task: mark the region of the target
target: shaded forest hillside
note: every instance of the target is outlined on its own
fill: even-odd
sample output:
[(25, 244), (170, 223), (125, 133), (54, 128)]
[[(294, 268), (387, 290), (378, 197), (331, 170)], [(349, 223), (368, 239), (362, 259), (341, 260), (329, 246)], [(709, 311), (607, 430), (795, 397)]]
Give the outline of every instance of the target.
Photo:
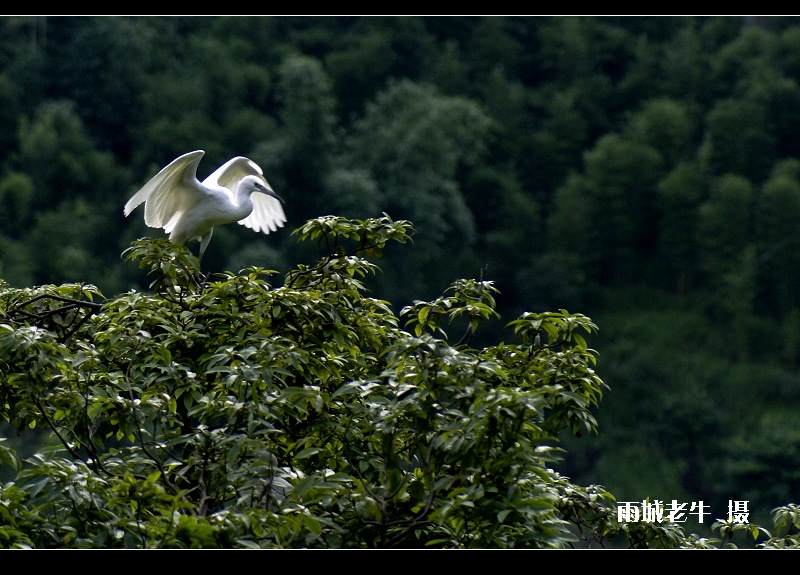
[[(400, 305), (439, 294), (457, 277), (494, 280), (503, 319), (529, 311), (567, 310), (588, 315), (601, 329), (590, 343), (599, 352), (598, 373), (610, 387), (598, 413), (600, 436), (565, 440), (569, 450), (562, 471), (580, 483), (601, 483), (622, 499), (705, 500), (721, 518), (730, 499), (749, 501), (753, 519), (766, 524), (771, 508), (800, 498), (800, 25), (794, 17), (74, 17), (8, 16), (0, 18), (0, 279), (15, 287), (87, 281), (108, 296), (147, 287), (147, 278), (119, 256), (136, 238), (163, 234), (145, 226), (140, 213), (125, 219), (121, 206), (158, 170), (183, 152), (204, 149), (201, 178), (236, 154), (254, 159), (285, 202), (288, 226), (265, 237), (237, 225), (218, 228), (202, 262), (207, 271), (237, 270), (252, 264), (284, 272), (290, 262), (314, 260), (290, 233), (312, 217), (331, 214), (353, 218), (390, 217), (414, 222), (414, 244), (400, 255), (387, 250), (373, 293)], [(494, 342), (503, 331), (502, 320), (475, 335)]]

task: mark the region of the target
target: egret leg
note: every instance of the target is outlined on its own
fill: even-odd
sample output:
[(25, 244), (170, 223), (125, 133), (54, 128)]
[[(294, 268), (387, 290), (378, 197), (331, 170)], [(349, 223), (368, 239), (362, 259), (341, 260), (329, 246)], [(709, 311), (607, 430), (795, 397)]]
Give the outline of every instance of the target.
[(198, 261), (202, 261), (203, 255), (209, 243), (213, 233), (213, 227), (201, 239), (199, 252)]

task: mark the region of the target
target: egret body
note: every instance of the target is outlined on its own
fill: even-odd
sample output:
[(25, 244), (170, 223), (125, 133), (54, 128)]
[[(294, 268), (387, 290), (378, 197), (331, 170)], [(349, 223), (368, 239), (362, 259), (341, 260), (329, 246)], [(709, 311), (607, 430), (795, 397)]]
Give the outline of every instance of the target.
[(196, 176), (198, 164), (205, 153), (202, 149), (179, 156), (160, 171), (127, 201), (123, 209), (126, 217), (140, 204), (145, 203), (144, 216), (146, 225), (156, 228), (163, 228), (172, 242), (181, 245), (191, 240), (200, 241), (199, 260), (203, 256), (216, 226), (236, 222), (258, 232), (269, 233), (283, 226), (286, 220), (282, 205), (283, 199), (272, 190), (261, 169), (255, 162), (241, 156), (230, 159), (201, 182)]

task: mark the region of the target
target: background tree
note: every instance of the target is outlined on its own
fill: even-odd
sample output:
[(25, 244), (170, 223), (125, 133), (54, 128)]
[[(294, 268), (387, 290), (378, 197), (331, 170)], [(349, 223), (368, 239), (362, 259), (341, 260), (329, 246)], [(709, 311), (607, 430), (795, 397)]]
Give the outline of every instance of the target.
[(757, 201), (754, 224), (759, 252), (757, 264), (760, 268), (760, 276), (763, 280), (763, 296), (767, 301), (774, 302), (764, 311), (782, 317), (800, 302), (800, 294), (796, 292), (797, 280), (800, 273), (800, 262), (796, 256), (800, 241), (800, 229), (796, 224), (800, 211), (800, 161), (791, 159), (775, 165), (771, 176), (764, 184)]
[[(475, 220), (464, 196), (461, 183), (486, 150), (486, 143), (492, 123), (481, 107), (466, 99), (440, 95), (433, 87), (405, 81), (391, 85), (369, 104), (364, 116), (357, 124), (347, 144), (347, 163), (369, 171), (381, 195), (380, 204), (387, 213), (413, 221), (425, 231), (416, 238), (412, 257), (395, 276), (395, 270), (387, 269), (386, 273), (391, 275), (384, 287), (385, 292), (408, 302), (408, 296), (402, 286), (411, 286), (425, 294), (463, 264), (475, 240)], [(480, 190), (479, 202), (491, 201), (492, 190)], [(360, 213), (360, 218), (376, 215)]]
[[(655, 198), (656, 186), (662, 168), (661, 159), (655, 150), (629, 141), (615, 135), (607, 135), (584, 157), (585, 174), (580, 180), (581, 191), (578, 201), (586, 204), (587, 226), (569, 226), (569, 231), (557, 226), (557, 219), (553, 223), (551, 244), (556, 245), (559, 234), (585, 234), (586, 238), (580, 243), (588, 249), (584, 257), (589, 271), (597, 282), (627, 284), (640, 281), (647, 268), (654, 245)], [(572, 211), (574, 207), (567, 202), (565, 209)], [(569, 217), (553, 214), (554, 218)], [(571, 185), (578, 185), (576, 179)]]
[(709, 197), (699, 208), (700, 228), (704, 232), (701, 238), (702, 261), (709, 285), (713, 285), (716, 291), (721, 292), (729, 274), (740, 267), (740, 258), (752, 243), (753, 206), (755, 193), (752, 183), (742, 176), (727, 174), (713, 181)]
[(660, 216), (658, 222), (659, 231), (657, 251), (659, 252), (663, 275), (667, 278), (664, 285), (682, 295), (692, 288), (699, 279), (698, 260), (703, 229), (700, 223), (700, 214), (699, 205), (706, 196), (705, 181), (701, 167), (692, 162), (681, 162), (658, 182), (656, 205)]

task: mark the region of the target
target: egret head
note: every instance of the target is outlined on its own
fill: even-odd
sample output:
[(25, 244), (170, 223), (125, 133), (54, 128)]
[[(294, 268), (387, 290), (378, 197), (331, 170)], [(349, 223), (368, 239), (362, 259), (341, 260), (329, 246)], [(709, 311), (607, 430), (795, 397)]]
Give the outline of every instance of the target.
[(284, 200), (267, 185), (257, 177), (252, 175), (248, 175), (241, 180), (239, 185), (250, 193), (255, 192), (260, 192), (270, 196), (284, 203)]

